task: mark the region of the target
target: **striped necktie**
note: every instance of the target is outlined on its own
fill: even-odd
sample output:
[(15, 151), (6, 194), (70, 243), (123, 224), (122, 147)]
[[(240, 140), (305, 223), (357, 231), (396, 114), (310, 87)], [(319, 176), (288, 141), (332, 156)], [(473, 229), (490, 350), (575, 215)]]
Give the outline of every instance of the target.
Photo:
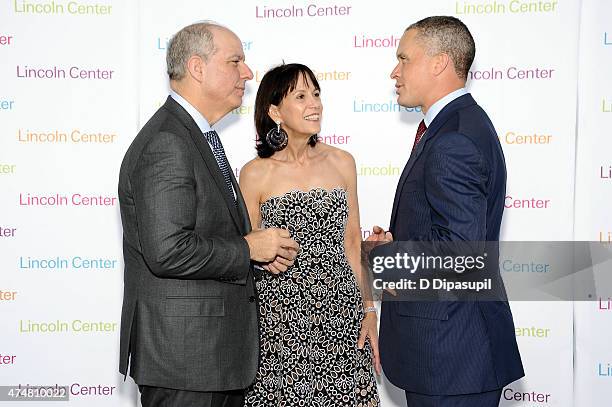
[(235, 200), (235, 196), (230, 174), (230, 166), (226, 156), (222, 145), (219, 136), (215, 130), (211, 130), (204, 134), (208, 142), (212, 148), (212, 151), (224, 178), (228, 191), (231, 197)]

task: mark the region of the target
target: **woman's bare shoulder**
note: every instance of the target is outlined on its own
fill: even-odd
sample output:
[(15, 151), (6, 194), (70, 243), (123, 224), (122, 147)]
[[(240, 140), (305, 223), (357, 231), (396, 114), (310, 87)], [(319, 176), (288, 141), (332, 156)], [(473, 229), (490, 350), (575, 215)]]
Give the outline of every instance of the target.
[(321, 151), (331, 160), (334, 165), (343, 169), (347, 167), (354, 168), (355, 166), (355, 161), (353, 155), (349, 152), (340, 148), (326, 144), (322, 144), (326, 149)]
[(272, 160), (265, 158), (256, 157), (245, 164), (240, 171), (240, 183), (246, 182), (253, 183), (262, 183), (269, 174), (271, 169), (274, 164)]

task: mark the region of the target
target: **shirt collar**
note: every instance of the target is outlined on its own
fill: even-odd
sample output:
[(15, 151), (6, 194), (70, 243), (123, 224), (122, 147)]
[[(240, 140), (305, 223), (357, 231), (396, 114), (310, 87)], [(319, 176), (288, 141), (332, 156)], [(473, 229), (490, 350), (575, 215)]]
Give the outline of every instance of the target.
[(170, 96), (186, 110), (196, 123), (203, 134), (212, 130), (212, 128), (204, 117), (197, 109), (181, 96), (173, 90), (171, 88), (170, 92)]
[(424, 121), (428, 128), (435, 118), (440, 112), (444, 107), (454, 100), (468, 93), (468, 91), (464, 88), (460, 88), (450, 93), (437, 101), (430, 107), (425, 116)]

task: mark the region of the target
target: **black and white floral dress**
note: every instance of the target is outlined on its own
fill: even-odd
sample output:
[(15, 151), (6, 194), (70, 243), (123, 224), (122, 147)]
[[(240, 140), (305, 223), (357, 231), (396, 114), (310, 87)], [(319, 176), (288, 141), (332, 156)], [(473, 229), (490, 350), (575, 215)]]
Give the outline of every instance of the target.
[(261, 205), (262, 227), (288, 228), (292, 238), (300, 244), (300, 251), (293, 267), (277, 276), (266, 272), (257, 285), (259, 300), (261, 352), (259, 368), (255, 382), (247, 392), (245, 405), (250, 407), (297, 406), (328, 407), (371, 407), (380, 405), (371, 362), (371, 350), (368, 345), (361, 351), (356, 347), (363, 313), (361, 295), (355, 277), (347, 261), (344, 248), (344, 235), (348, 217), (347, 193), (342, 187), (329, 190), (317, 188), (307, 191), (291, 191), (281, 196), (271, 197)]

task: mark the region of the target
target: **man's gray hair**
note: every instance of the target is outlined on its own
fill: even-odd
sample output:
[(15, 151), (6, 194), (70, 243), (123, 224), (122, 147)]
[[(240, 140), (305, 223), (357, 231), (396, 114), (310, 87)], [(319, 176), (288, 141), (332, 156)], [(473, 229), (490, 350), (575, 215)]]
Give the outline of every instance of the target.
[(421, 20), (409, 26), (406, 31), (413, 29), (417, 32), (416, 39), (421, 41), (421, 43), (425, 48), (427, 54), (431, 56), (441, 53), (447, 54), (454, 63), (456, 73), (461, 79), (466, 79), (470, 68), (474, 60), (475, 54), (475, 43), (473, 38), (466, 25), (457, 18), (448, 16), (433, 16)]
[(168, 77), (172, 80), (181, 80), (186, 74), (186, 65), (188, 60), (194, 55), (200, 56), (206, 62), (215, 53), (214, 42), (214, 37), (211, 28), (224, 28), (223, 26), (211, 21), (202, 21), (183, 28), (174, 35), (168, 44), (166, 57)]

